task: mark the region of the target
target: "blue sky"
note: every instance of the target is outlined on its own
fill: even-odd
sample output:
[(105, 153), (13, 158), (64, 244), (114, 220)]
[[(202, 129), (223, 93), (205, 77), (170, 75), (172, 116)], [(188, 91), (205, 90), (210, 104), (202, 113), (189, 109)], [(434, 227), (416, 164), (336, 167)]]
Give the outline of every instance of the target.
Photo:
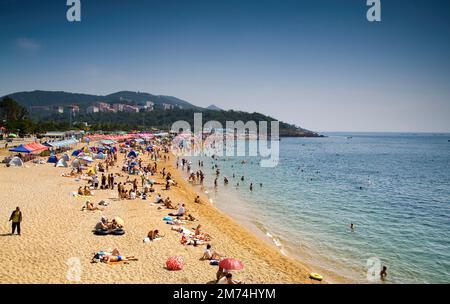
[(101, 94), (106, 94), (121, 90), (129, 90), (176, 96), (200, 106), (215, 104), (223, 108), (262, 112), (282, 120), (318, 131), (418, 131), (441, 132), (450, 131), (450, 5), (449, 1), (382, 0), (382, 22), (370, 24), (366, 19), (366, 0), (253, 1), (249, 0), (206, 1), (198, 0), (121, 1), (117, 0), (82, 0), (82, 22), (70, 24), (66, 19), (66, 0), (39, 1), (17, 0), (0, 0), (0, 95), (19, 91), (40, 89)]

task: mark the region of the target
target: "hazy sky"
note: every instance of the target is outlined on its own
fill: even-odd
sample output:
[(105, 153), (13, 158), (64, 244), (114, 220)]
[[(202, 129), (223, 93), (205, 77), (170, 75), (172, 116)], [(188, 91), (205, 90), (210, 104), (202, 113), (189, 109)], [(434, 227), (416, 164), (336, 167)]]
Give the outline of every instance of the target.
[(121, 1), (117, 0), (82, 0), (82, 22), (70, 24), (66, 18), (66, 0), (40, 1), (16, 0), (0, 0), (0, 96), (17, 91), (41, 89), (100, 94), (106, 94), (121, 90), (129, 90), (176, 96), (200, 106), (215, 104), (223, 108), (260, 112), (312, 130), (325, 131), (450, 131), (450, 1), (382, 0), (382, 22), (370, 24), (366, 18), (366, 0), (251, 1), (247, 0), (202, 1), (198, 0)]

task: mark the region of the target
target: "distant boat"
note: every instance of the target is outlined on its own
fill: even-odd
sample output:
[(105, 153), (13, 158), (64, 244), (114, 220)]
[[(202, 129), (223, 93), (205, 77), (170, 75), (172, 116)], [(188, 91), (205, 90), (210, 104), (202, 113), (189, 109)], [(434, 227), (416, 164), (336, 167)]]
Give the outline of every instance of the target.
[(347, 139), (352, 139), (352, 136), (348, 136)]

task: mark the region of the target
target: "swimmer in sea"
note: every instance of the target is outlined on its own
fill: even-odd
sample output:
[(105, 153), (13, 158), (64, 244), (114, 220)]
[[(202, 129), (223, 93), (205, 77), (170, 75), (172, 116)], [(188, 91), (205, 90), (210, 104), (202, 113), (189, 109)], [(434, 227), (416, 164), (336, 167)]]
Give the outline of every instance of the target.
[(251, 192), (253, 189), (253, 183), (250, 183), (250, 187), (249, 188)]

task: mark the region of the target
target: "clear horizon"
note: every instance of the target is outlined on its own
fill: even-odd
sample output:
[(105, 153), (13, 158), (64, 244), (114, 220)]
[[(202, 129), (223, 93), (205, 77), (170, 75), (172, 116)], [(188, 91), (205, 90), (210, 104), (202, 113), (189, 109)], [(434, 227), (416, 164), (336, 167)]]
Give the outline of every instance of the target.
[[(82, 1), (82, 22), (69, 23), (66, 18), (66, 1), (41, 1), (7, 0), (0, 3), (0, 15), (3, 21), (0, 27), (0, 65), (3, 71), (0, 75), (0, 96), (20, 91), (45, 90), (104, 95), (125, 89), (173, 96), (205, 108), (212, 104), (222, 108), (262, 113), (310, 130), (321, 132), (377, 132), (450, 133), (450, 59), (450, 3), (446, 1), (382, 1), (382, 22), (369, 23), (366, 18), (366, 0), (331, 1), (269, 1), (149, 1), (137, 0), (127, 4), (122, 1)], [(319, 130), (350, 130), (346, 131), (323, 131)]]

